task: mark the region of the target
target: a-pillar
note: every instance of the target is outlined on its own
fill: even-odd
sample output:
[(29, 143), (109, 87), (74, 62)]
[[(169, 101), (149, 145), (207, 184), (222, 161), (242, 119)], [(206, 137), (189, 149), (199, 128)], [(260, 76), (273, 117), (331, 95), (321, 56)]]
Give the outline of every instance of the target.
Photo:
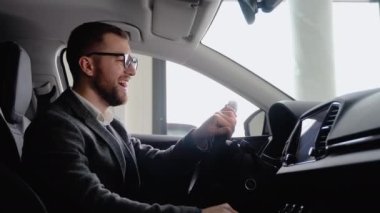
[(331, 99), (335, 96), (335, 85), (333, 39), (332, 18), (332, 0), (288, 0), (290, 5), (291, 19), (293, 30), (295, 63), (296, 87), (297, 100), (304, 100), (323, 101)]

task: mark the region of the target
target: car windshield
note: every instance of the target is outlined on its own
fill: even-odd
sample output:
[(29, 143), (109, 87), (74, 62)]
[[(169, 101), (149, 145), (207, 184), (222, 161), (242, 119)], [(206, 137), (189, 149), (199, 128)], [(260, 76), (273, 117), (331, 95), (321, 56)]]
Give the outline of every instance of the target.
[(314, 100), (325, 101), (339, 95), (360, 90), (378, 87), (380, 83), (378, 76), (380, 69), (380, 28), (379, 3), (372, 1), (339, 1), (321, 0), (315, 1), (293, 0), (284, 0), (271, 13), (265, 13), (259, 10), (253, 24), (247, 24), (237, 1), (224, 1), (221, 6), (210, 28), (202, 41), (203, 44), (225, 55), (261, 77), (297, 100)]

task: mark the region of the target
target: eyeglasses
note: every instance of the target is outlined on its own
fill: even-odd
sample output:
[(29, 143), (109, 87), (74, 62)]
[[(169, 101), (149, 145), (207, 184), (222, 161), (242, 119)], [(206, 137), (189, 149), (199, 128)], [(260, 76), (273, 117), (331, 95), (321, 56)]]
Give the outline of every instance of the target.
[(100, 52), (90, 52), (92, 53), (85, 54), (85, 56), (100, 55), (112, 56), (116, 56), (118, 57), (123, 56), (124, 58), (124, 66), (125, 68), (129, 68), (130, 64), (134, 69), (135, 70), (137, 70), (138, 63), (138, 59), (135, 57), (134, 57), (127, 53), (118, 53)]

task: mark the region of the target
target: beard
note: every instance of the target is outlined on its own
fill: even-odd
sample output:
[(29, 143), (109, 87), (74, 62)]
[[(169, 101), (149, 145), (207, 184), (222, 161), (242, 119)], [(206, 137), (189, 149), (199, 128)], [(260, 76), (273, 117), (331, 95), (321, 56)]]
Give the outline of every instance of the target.
[(102, 79), (99, 75), (96, 75), (93, 82), (93, 86), (94, 88), (101, 97), (104, 100), (111, 106), (116, 106), (124, 104), (127, 100), (127, 96), (126, 93), (120, 92), (119, 85), (113, 85), (109, 84)]

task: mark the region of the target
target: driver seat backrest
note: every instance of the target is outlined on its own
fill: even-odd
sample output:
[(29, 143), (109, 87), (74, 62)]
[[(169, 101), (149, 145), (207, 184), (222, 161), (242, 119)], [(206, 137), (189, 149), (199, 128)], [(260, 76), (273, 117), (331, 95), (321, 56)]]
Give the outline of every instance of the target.
[(31, 121), (25, 116), (32, 102), (32, 95), (33, 91), (32, 82), (31, 62), (29, 57), (25, 50), (16, 43), (11, 41), (0, 43), (0, 139), (0, 212), (22, 212), (26, 211), (44, 213), (48, 212), (38, 196), (34, 191), (20, 176), (21, 172), (20, 167), (24, 132)]
[(1, 133), (7, 135), (11, 134), (13, 141), (5, 140), (0, 143), (0, 157), (2, 161), (9, 169), (14, 170), (18, 168), (21, 158), (24, 132), (30, 123), (30, 121), (25, 115), (31, 103), (33, 90), (32, 81), (31, 63), (28, 55), (24, 49), (15, 42), (8, 41), (0, 44), (0, 107), (2, 116)]

